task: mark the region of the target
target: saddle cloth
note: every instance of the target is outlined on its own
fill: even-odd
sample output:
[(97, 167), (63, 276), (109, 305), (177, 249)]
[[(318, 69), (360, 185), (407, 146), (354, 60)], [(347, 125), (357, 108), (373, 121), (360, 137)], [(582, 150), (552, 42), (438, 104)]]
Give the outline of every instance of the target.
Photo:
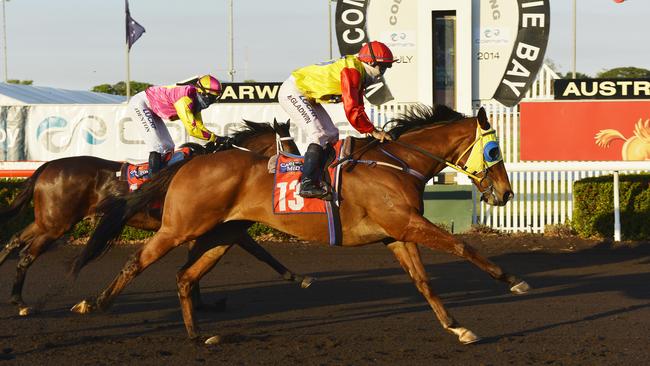
[(345, 150), (343, 140), (339, 140), (334, 147), (334, 153), (327, 162), (327, 167), (328, 182), (331, 186), (333, 199), (328, 201), (317, 198), (304, 198), (299, 195), (300, 187), (300, 178), (305, 157), (282, 152), (278, 155), (275, 167), (275, 172), (273, 198), (273, 214), (327, 214), (328, 219), (329, 237), (330, 245), (339, 245), (341, 241), (340, 219), (338, 212), (338, 202), (340, 182), (340, 164), (334, 168), (328, 167), (334, 162), (342, 158), (341, 152)]
[[(126, 180), (129, 185), (129, 191), (136, 191), (141, 185), (150, 179), (148, 162), (137, 164), (133, 164), (126, 162), (121, 165), (119, 178), (122, 180)], [(167, 154), (162, 158), (166, 166), (172, 165), (185, 159), (191, 155), (191, 151), (189, 147), (183, 147)]]

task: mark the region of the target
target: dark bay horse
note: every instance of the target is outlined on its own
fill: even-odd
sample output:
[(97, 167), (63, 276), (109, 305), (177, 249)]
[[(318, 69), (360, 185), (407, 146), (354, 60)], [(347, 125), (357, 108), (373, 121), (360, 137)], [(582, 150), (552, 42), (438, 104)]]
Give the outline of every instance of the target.
[[(379, 162), (375, 164), (358, 164), (343, 174), (340, 209), (344, 246), (355, 246), (383, 242), (392, 252), (432, 308), (443, 328), (455, 334), (463, 344), (472, 343), (480, 339), (471, 331), (463, 327), (449, 314), (436, 294), (432, 291), (419, 253), (418, 244), (464, 258), (496, 279), (508, 284), (512, 293), (526, 293), (530, 288), (526, 282), (508, 273), (448, 232), (424, 218), (422, 214), (422, 197), (426, 182), (446, 166), (451, 166), (468, 174), (481, 193), (481, 198), (491, 205), (505, 205), (513, 194), (494, 132), (491, 128), (485, 112), (481, 107), (476, 117), (468, 118), (444, 106), (432, 108), (420, 106), (395, 121), (397, 125), (389, 132), (399, 140), (380, 144), (375, 140), (357, 140), (357, 151), (365, 151), (358, 159)], [(234, 220), (249, 220), (261, 222), (302, 239), (327, 243), (328, 229), (325, 215), (275, 215), (269, 198), (274, 188), (274, 176), (267, 172), (267, 161), (258, 156), (240, 151), (227, 151), (218, 159), (212, 156), (200, 156), (167, 173), (174, 176), (168, 186), (159, 185), (166, 193), (162, 223), (158, 231), (128, 262), (116, 278), (96, 299), (91, 309), (106, 309), (129, 282), (151, 264), (182, 243), (210, 233), (216, 225)], [(186, 264), (177, 275), (178, 292), (185, 325), (190, 338), (197, 337), (190, 292), (194, 284), (214, 266), (231, 245), (221, 245), (207, 249), (202, 256)], [(145, 190), (127, 198), (127, 205), (137, 205), (148, 194), (155, 194), (156, 185), (154, 181), (149, 192)], [(105, 216), (91, 240), (111, 239), (96, 237), (100, 226), (120, 223)], [(191, 187), (195, 184), (213, 186), (213, 190), (196, 193)], [(385, 165), (392, 164), (397, 170)]]
[[(120, 170), (122, 162), (111, 161), (89, 156), (82, 156), (58, 159), (45, 163), (26, 181), (25, 186), (9, 207), (0, 210), (0, 222), (4, 222), (18, 213), (33, 197), (35, 220), (23, 230), (15, 235), (0, 253), (0, 265), (12, 251), (22, 248), (12, 291), (11, 302), (19, 307), (19, 315), (28, 315), (31, 309), (22, 299), (22, 289), (28, 269), (40, 255), (47, 251), (51, 243), (60, 238), (77, 223), (83, 219), (95, 215), (98, 204), (111, 196), (128, 192), (128, 183), (116, 179), (115, 172)], [(299, 154), (298, 148), (290, 137), (288, 123), (276, 123), (272, 126), (268, 124), (245, 121), (245, 128), (235, 133), (232, 137), (235, 145), (267, 157), (276, 154), (276, 133), (280, 137), (284, 150)], [(232, 224), (230, 229), (239, 234), (236, 239), (241, 246), (259, 259), (266, 262), (287, 279), (301, 281), (305, 278), (294, 274), (277, 261), (244, 232), (251, 224), (242, 222)], [(157, 230), (160, 225), (160, 217), (145, 208), (131, 217), (127, 224), (133, 227), (148, 230)], [(196, 154), (208, 153), (201, 145), (189, 144)], [(207, 245), (199, 241), (199, 246)]]

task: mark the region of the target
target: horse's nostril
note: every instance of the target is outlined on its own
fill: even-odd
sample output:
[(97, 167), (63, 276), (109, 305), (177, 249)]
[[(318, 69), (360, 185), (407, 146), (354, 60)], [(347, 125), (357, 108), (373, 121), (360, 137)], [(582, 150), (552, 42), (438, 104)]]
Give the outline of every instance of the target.
[(510, 191), (508, 191), (504, 194), (503, 198), (503, 202), (506, 203), (514, 197), (514, 193)]

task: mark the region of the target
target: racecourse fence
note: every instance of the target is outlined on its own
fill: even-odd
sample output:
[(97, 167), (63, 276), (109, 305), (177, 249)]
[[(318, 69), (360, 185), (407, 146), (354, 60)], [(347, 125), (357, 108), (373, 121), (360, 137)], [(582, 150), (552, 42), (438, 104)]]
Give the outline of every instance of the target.
[[(479, 201), (476, 189), (474, 188), (474, 208), (473, 223), (486, 225), (498, 230), (513, 232), (527, 232), (542, 233), (548, 225), (569, 224), (573, 216), (573, 183), (582, 178), (622, 173), (637, 173), (650, 171), (650, 162), (617, 161), (613, 162), (554, 162), (520, 161), (519, 137), (520, 117), (518, 106), (508, 108), (495, 101), (482, 101), (474, 106), (476, 110), (481, 106), (485, 107), (489, 118), (498, 134), (504, 160), (515, 195), (514, 200), (503, 207), (493, 207)], [(532, 101), (553, 100), (553, 81), (559, 77), (545, 64), (538, 74), (537, 79), (523, 101)]]

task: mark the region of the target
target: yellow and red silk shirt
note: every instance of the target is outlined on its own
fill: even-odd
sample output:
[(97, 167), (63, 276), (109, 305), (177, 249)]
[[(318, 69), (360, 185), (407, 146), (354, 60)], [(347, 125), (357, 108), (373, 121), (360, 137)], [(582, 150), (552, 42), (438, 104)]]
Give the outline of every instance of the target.
[(197, 138), (210, 141), (216, 140), (217, 136), (206, 128), (202, 122), (201, 111), (196, 108), (195, 104), (197, 89), (191, 85), (185, 85), (179, 86), (173, 85), (171, 86), (153, 86), (146, 89), (145, 92), (151, 109), (155, 114), (164, 119), (171, 120), (180, 119), (190, 135)]
[(363, 99), (365, 70), (361, 61), (355, 55), (349, 55), (336, 60), (308, 66), (295, 70), (292, 74), (296, 80), (296, 85), (303, 95), (314, 100), (319, 103), (329, 103), (342, 101), (347, 119), (354, 128), (361, 133), (369, 133), (375, 129), (365, 111)]

